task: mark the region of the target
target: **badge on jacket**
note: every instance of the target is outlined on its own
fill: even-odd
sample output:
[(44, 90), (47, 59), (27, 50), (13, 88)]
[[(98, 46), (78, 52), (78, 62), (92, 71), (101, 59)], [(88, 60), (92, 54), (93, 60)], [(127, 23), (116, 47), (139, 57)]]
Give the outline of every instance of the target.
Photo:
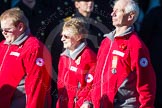
[(112, 73), (115, 74), (116, 72), (117, 64), (118, 60), (118, 56), (113, 56), (112, 63)]
[(147, 58), (144, 58), (144, 57), (140, 59), (140, 66), (143, 67), (147, 67), (148, 66), (148, 62)]
[(36, 64), (41, 67), (42, 66), (44, 65), (44, 61), (43, 58), (37, 58), (36, 60)]
[(91, 83), (93, 81), (93, 77), (92, 74), (87, 74), (85, 78), (85, 80), (87, 83)]

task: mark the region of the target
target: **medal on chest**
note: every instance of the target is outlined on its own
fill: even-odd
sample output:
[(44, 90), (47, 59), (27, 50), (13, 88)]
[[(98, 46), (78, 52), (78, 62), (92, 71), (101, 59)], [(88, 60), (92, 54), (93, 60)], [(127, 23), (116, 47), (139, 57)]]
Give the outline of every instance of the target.
[(79, 56), (75, 61), (76, 64), (79, 65), (81, 60), (81, 56)]
[(118, 60), (118, 56), (113, 56), (112, 63), (112, 73), (115, 74), (116, 73), (116, 69)]

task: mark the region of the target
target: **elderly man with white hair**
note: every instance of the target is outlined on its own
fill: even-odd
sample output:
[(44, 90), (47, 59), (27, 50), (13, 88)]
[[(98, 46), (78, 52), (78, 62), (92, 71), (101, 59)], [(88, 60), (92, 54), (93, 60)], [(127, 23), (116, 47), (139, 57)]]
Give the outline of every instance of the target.
[(117, 0), (113, 8), (113, 12), (111, 13), (113, 25), (114, 25), (116, 29), (110, 33), (105, 35), (106, 38), (102, 41), (97, 57), (97, 63), (93, 83), (93, 87), (89, 95), (89, 99), (85, 100), (85, 101), (81, 108), (90, 108), (90, 103), (96, 108), (154, 108), (154, 102), (156, 90), (156, 79), (153, 67), (152, 66), (149, 55), (149, 51), (145, 45), (140, 39), (134, 30), (133, 25), (137, 18), (139, 13), (139, 8), (135, 1), (131, 0)]

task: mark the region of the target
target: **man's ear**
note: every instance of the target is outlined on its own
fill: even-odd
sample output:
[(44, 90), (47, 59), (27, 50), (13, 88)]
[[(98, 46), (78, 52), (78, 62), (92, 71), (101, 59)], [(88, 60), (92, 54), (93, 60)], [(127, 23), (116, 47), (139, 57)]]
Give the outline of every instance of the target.
[(132, 21), (135, 17), (135, 12), (130, 12), (129, 16), (128, 17), (128, 21)]
[(18, 25), (18, 29), (21, 31), (25, 30), (24, 29), (24, 24), (20, 22)]
[(78, 34), (80, 35), (77, 35), (77, 39), (75, 40), (80, 41), (82, 38), (82, 34)]
[(78, 9), (79, 7), (79, 5), (77, 1), (75, 1), (74, 5), (76, 6), (74, 7)]

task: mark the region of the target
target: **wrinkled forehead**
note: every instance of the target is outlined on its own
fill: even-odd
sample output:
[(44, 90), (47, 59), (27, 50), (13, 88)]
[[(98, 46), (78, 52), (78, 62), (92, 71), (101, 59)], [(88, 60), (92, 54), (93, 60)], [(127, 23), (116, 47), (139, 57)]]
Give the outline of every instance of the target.
[(123, 8), (127, 5), (128, 1), (129, 0), (117, 0), (114, 2), (114, 6), (112, 7), (122, 7)]
[(67, 35), (74, 35), (78, 33), (75, 27), (69, 26), (71, 27), (63, 27), (62, 34)]
[(125, 8), (127, 5), (127, 0), (117, 0), (114, 4), (113, 9), (116, 9), (125, 10)]

